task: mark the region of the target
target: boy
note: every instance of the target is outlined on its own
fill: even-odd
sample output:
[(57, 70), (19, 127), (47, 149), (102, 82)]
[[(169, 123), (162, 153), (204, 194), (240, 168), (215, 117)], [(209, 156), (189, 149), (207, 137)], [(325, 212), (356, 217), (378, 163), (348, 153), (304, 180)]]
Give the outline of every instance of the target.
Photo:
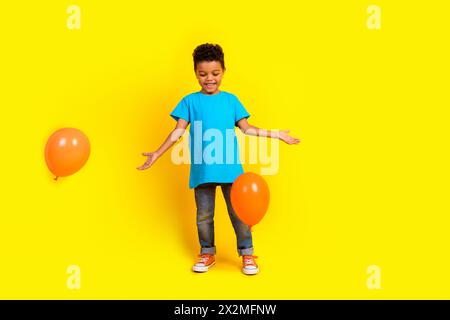
[[(154, 152), (142, 153), (149, 158), (146, 162), (136, 169), (143, 170), (148, 168), (183, 135), (185, 129), (190, 123), (190, 146), (191, 162), (189, 188), (194, 188), (197, 211), (197, 228), (201, 250), (197, 261), (192, 268), (194, 272), (206, 272), (215, 264), (214, 225), (214, 208), (216, 187), (220, 185), (237, 239), (238, 254), (242, 257), (242, 272), (247, 275), (257, 274), (259, 270), (255, 260), (252, 238), (252, 234), (248, 226), (241, 222), (233, 210), (230, 199), (231, 186), (235, 179), (244, 172), (239, 159), (237, 141), (234, 131), (235, 125), (245, 134), (279, 139), (288, 144), (299, 144), (299, 139), (289, 136), (288, 130), (280, 131), (269, 131), (255, 127), (247, 122), (249, 114), (236, 96), (230, 93), (218, 90), (225, 71), (224, 54), (220, 46), (207, 43), (199, 46), (194, 50), (193, 56), (195, 73), (202, 90), (186, 96), (179, 102), (170, 115), (177, 121), (176, 127), (169, 135), (159, 149)], [(202, 146), (202, 138), (213, 132), (216, 137), (217, 133), (222, 137), (229, 137), (230, 129), (234, 135), (231, 142), (227, 139), (216, 139), (207, 147)], [(207, 150), (214, 150), (215, 156), (207, 155)]]

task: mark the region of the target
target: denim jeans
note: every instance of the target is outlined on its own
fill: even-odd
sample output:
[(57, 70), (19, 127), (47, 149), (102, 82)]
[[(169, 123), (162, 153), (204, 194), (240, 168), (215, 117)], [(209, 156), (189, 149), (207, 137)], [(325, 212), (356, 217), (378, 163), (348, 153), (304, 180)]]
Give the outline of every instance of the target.
[(216, 186), (221, 186), (222, 192), (227, 206), (227, 210), (235, 232), (237, 240), (237, 249), (239, 256), (244, 255), (249, 255), (253, 254), (252, 234), (250, 230), (249, 226), (240, 221), (232, 207), (230, 196), (232, 183), (206, 183), (200, 185), (195, 188), (195, 198), (197, 209), (197, 215), (196, 219), (197, 223), (198, 235), (201, 248), (201, 254), (207, 253), (212, 254), (216, 254), (216, 248), (214, 242), (214, 218), (215, 200)]

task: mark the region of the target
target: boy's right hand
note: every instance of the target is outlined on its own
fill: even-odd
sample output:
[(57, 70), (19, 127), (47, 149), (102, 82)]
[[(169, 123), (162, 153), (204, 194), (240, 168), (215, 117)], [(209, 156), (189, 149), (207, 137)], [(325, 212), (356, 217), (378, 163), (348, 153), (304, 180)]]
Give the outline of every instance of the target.
[(158, 156), (156, 152), (147, 152), (142, 153), (143, 156), (147, 156), (148, 158), (143, 165), (142, 165), (136, 168), (139, 170), (144, 170), (150, 167), (158, 158)]

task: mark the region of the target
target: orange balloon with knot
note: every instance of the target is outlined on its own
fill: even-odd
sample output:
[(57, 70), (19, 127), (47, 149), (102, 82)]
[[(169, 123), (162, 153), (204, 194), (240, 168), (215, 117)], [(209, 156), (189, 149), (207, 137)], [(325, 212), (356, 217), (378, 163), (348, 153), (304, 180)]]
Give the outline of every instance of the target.
[(59, 177), (63, 177), (71, 175), (80, 170), (88, 160), (90, 153), (90, 144), (88, 139), (84, 133), (77, 129), (73, 128), (62, 128), (53, 133), (48, 139), (45, 149), (45, 157), (46, 163), (49, 169), (55, 176), (55, 181)]
[(267, 182), (260, 175), (250, 172), (242, 174), (234, 180), (230, 195), (232, 206), (236, 214), (243, 223), (247, 224), (250, 228), (260, 222), (265, 215), (269, 206), (270, 194)]

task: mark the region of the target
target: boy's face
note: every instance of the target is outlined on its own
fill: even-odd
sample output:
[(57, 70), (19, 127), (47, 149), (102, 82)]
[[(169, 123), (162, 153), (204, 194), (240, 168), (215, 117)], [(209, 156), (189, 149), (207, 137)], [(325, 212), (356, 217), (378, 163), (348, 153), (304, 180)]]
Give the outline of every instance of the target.
[(220, 61), (205, 61), (197, 63), (195, 71), (196, 76), (202, 88), (202, 92), (206, 94), (215, 94), (219, 92), (219, 88), (224, 72), (221, 65)]

